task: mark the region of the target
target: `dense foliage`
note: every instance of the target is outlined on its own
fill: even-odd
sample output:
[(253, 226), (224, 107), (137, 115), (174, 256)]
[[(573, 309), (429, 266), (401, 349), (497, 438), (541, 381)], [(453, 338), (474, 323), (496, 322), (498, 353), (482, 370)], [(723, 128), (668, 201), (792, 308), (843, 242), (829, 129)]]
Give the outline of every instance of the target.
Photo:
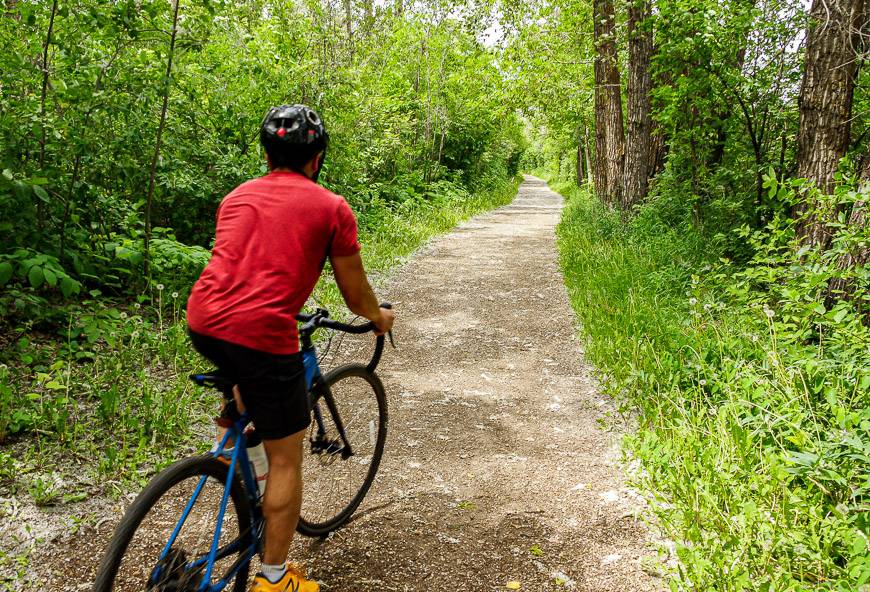
[[(747, 264), (711, 260), (705, 237), (663, 224), (656, 204), (645, 205), (629, 225), (577, 187), (562, 186), (571, 199), (559, 230), (561, 257), (571, 298), (588, 339), (587, 354), (604, 375), (603, 386), (627, 407), (639, 410), (639, 431), (628, 440), (628, 451), (643, 463), (637, 483), (651, 493), (660, 526), (677, 543), (679, 590), (856, 590), (870, 579), (867, 542), (870, 469), (870, 400), (870, 333), (859, 312), (849, 301), (824, 306), (828, 280), (840, 274), (836, 254), (798, 253), (793, 223), (780, 218), (764, 228), (742, 234), (755, 253)], [(835, 250), (846, 251), (867, 237), (839, 233)], [(866, 298), (867, 271), (860, 271), (861, 295)], [(854, 191), (844, 191), (838, 198), (847, 201), (860, 198)]]
[[(434, 4), (413, 11), (364, 3), (123, 0), (119, 2), (24, 0), (0, 3), (0, 346), (0, 483), (4, 493), (27, 494), (39, 504), (77, 499), (143, 479), (181, 448), (204, 445), (202, 434), (214, 404), (187, 384), (187, 371), (201, 363), (188, 347), (183, 323), (186, 293), (207, 260), (219, 200), (242, 181), (267, 171), (259, 141), (259, 123), (269, 105), (304, 101), (321, 112), (332, 137), (321, 182), (347, 198), (357, 214), (367, 266), (377, 276), (432, 236), (470, 215), (510, 200), (515, 192), (518, 160), (525, 142), (520, 121), (509, 104), (493, 52), (477, 40), (484, 23), (473, 14)], [(315, 296), (330, 307), (340, 303), (334, 286), (325, 281)], [(84, 470), (69, 461), (79, 458), (99, 459)]]
[(46, 318), (45, 300), (69, 299), (93, 289), (117, 296), (144, 292), (158, 283), (184, 291), (206, 260), (216, 203), (237, 184), (266, 170), (258, 140), (259, 122), (269, 104), (306, 102), (322, 112), (333, 139), (322, 178), (327, 186), (347, 196), (365, 228), (376, 227), (391, 210), (468, 189), (472, 192), (490, 187), (515, 173), (522, 142), (519, 122), (505, 103), (493, 55), (476, 41), (474, 22), (449, 16), (444, 8), (399, 16), (386, 9), (347, 4), (342, 14), (331, 3), (127, 1), (108, 3), (85, 1), (12, 2), (0, 21), (2, 71), (0, 75), (0, 225), (0, 309), (7, 321), (26, 322)]
[[(870, 498), (870, 339), (867, 204), (870, 187), (870, 68), (865, 67), (870, 48), (870, 8), (865, 1), (814, 2), (808, 19), (805, 3), (782, 1), (635, 0), (631, 2), (558, 0), (533, 4), (512, 30), (508, 52), (514, 83), (528, 93), (533, 145), (525, 163), (550, 178), (570, 199), (559, 232), (562, 263), (571, 296), (604, 388), (637, 413), (640, 429), (627, 442), (627, 452), (640, 460), (639, 486), (649, 493), (660, 525), (677, 546), (672, 590), (863, 590), (870, 582), (867, 509)], [(627, 185), (602, 186), (597, 168), (612, 164), (595, 151), (612, 139), (625, 143), (625, 180), (637, 171), (627, 168), (632, 142), (643, 140), (631, 88), (638, 88), (637, 37), (652, 35), (647, 73), (651, 81), (648, 192), (640, 201), (625, 198)], [(602, 120), (600, 111), (612, 108), (614, 96), (602, 92), (602, 63), (621, 73), (615, 118)], [(812, 94), (832, 63), (851, 73), (824, 96)], [(826, 130), (818, 106), (840, 97)], [(827, 151), (833, 134), (842, 151), (832, 160)], [(613, 24), (593, 31), (592, 12)], [(535, 86), (537, 71), (545, 71), (552, 83)], [(638, 6), (654, 7), (638, 22)], [(615, 59), (606, 51), (613, 40), (619, 49)], [(834, 166), (816, 175), (826, 159)]]

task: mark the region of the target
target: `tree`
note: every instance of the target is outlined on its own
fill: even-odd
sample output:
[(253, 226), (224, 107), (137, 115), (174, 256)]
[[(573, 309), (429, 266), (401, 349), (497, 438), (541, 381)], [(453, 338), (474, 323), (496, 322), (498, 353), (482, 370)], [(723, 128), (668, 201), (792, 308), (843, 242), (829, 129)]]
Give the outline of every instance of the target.
[(594, 74), (595, 78), (595, 163), (594, 170), (595, 190), (600, 199), (607, 204), (614, 206), (622, 203), (622, 192), (625, 151), (620, 76), (618, 66), (618, 52), (616, 43), (614, 6), (612, 0), (593, 0), (593, 21), (595, 48)]
[[(849, 146), (853, 95), (858, 64), (856, 49), (860, 44), (860, 30), (865, 0), (814, 0), (810, 12), (804, 73), (799, 102), (800, 115), (797, 152), (798, 176), (814, 183), (825, 195), (833, 191), (835, 173)], [(801, 203), (794, 209), (793, 216), (798, 217), (808, 213), (798, 226), (798, 232), (804, 243), (826, 247), (831, 237), (826, 225), (834, 213), (825, 211), (819, 203)]]
[(172, 68), (177, 38), (180, 2), (182, 0), (172, 0), (171, 8), (173, 13), (167, 62), (165, 75), (163, 81), (162, 103), (159, 121), (150, 168), (149, 182), (146, 200), (145, 219), (144, 251), (145, 259), (145, 276), (150, 279), (150, 267), (151, 261), (150, 244), (152, 233), (152, 214), (157, 165), (160, 154), (162, 139), (166, 121), (171, 84)]
[(651, 0), (631, 0), (629, 4), (628, 17), (628, 46), (629, 52), (627, 90), (627, 145), (622, 202), (623, 209), (628, 209), (645, 198), (654, 166), (652, 159), (657, 158), (652, 142), (653, 125), (651, 112), (652, 104), (651, 94), (652, 88), (652, 78), (650, 68), (653, 51), (653, 37), (651, 23)]

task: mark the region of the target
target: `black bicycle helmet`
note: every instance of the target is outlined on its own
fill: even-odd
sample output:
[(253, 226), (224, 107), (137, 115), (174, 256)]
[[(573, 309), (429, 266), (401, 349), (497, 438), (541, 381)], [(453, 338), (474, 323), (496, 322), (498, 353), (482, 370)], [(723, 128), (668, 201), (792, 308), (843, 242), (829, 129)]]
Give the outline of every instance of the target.
[[(274, 168), (289, 168), (301, 172), (302, 167), (319, 153), (327, 150), (329, 137), (321, 118), (315, 111), (302, 104), (272, 106), (261, 123), (260, 138), (261, 142)], [(325, 153), (312, 180), (317, 181), (325, 157)]]

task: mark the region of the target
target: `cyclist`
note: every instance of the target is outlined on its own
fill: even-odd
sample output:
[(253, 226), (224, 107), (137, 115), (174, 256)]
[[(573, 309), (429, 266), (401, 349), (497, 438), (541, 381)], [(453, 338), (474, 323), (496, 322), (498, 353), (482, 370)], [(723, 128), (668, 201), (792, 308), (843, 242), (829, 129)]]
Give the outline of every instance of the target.
[(295, 318), (310, 295), (328, 257), (337, 283), (349, 310), (374, 322), (380, 335), (392, 329), (394, 312), (380, 307), (367, 278), (361, 258), (355, 217), (346, 201), (317, 184), (328, 143), (328, 134), (317, 112), (303, 105), (283, 105), (270, 108), (261, 124), (260, 138), (271, 171), (267, 175), (243, 183), (224, 198), (218, 208), (215, 243), (210, 261), (191, 291), (187, 309), (189, 330), (194, 347), (217, 366), (221, 373), (236, 378), (236, 403), (245, 407), (264, 443), (270, 469), (262, 505), (266, 522), (262, 569), (255, 577), (251, 592), (317, 592), (320, 587), (287, 562), (288, 551), (300, 513), (302, 489), (302, 445), (310, 414)]

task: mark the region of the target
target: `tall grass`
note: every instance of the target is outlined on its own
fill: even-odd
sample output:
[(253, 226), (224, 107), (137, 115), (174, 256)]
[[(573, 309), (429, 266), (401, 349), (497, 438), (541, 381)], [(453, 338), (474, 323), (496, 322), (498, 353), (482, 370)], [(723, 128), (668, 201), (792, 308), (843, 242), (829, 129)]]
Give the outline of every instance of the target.
[[(838, 274), (837, 253), (797, 252), (790, 223), (777, 220), (761, 232), (742, 232), (756, 256), (743, 266), (711, 256), (710, 243), (688, 227), (675, 229), (659, 222), (653, 202), (628, 224), (574, 185), (556, 186), (569, 199), (557, 232), (561, 261), (569, 293), (587, 342), (587, 354), (602, 374), (604, 388), (639, 417), (639, 430), (625, 440), (626, 451), (640, 460), (639, 485), (653, 496), (654, 510), (664, 533), (675, 541), (679, 561), (670, 584), (671, 590), (827, 590), (867, 592), (870, 575), (868, 535), (870, 500), (870, 333), (860, 309), (868, 303), (865, 269), (851, 270), (854, 292), (852, 300), (826, 300), (828, 280)], [(864, 236), (835, 239), (835, 249), (847, 250), (868, 237)]]

